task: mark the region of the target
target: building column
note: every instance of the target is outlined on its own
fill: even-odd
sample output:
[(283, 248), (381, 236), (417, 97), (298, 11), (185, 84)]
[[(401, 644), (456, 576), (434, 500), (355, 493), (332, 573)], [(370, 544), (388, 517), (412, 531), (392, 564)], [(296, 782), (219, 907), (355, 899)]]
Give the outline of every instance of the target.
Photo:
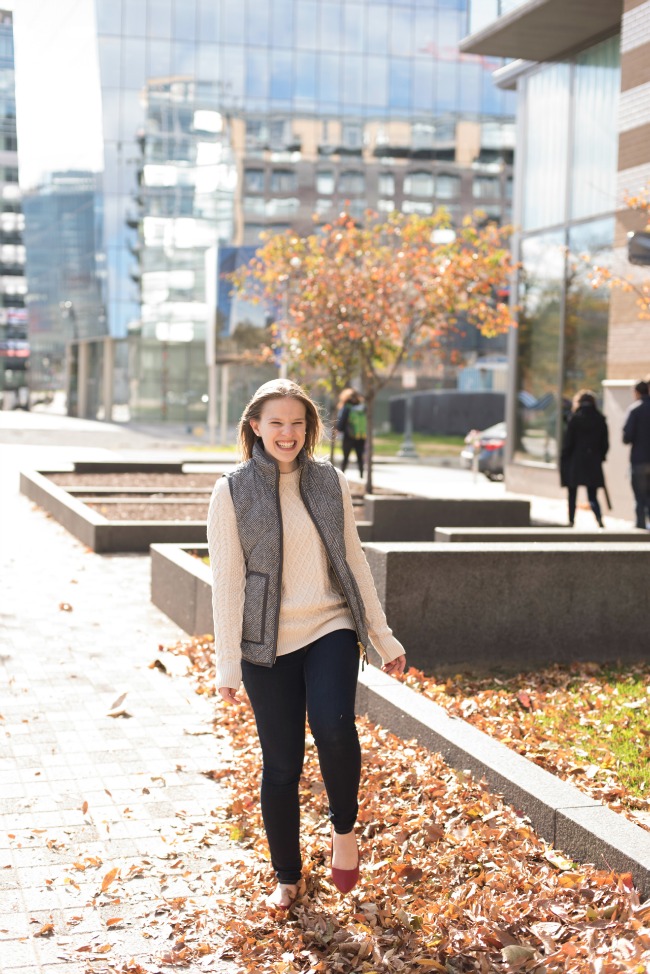
[(82, 341), (77, 344), (78, 354), (77, 381), (77, 414), (79, 418), (95, 418), (87, 416), (89, 404), (90, 357), (90, 344), (86, 341)]
[(113, 404), (114, 396), (113, 379), (115, 352), (114, 349), (114, 341), (112, 337), (105, 336), (102, 343), (103, 359), (102, 382), (102, 398), (104, 413), (104, 421), (111, 422), (113, 417)]

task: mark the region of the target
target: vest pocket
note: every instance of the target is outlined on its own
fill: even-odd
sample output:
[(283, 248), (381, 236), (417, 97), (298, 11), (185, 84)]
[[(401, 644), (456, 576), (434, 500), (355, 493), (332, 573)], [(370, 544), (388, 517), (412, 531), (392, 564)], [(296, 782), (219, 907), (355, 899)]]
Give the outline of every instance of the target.
[(269, 575), (253, 571), (248, 573), (246, 579), (242, 634), (242, 639), (247, 642), (260, 644), (264, 642), (265, 621), (268, 595)]

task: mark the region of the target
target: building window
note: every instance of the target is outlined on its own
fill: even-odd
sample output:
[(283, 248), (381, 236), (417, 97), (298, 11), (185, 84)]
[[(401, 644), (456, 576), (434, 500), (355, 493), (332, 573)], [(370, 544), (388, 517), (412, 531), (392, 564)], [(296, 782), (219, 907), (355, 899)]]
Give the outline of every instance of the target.
[(323, 195), (334, 194), (335, 182), (334, 172), (330, 170), (322, 170), (317, 172), (316, 179), (316, 189), (318, 194)]
[(461, 181), (459, 176), (446, 173), (439, 173), (436, 178), (436, 196), (440, 199), (452, 199), (460, 196)]
[(434, 182), (433, 175), (428, 172), (414, 172), (406, 174), (404, 182), (404, 190), (405, 194), (418, 197), (432, 197), (434, 193)]
[(403, 213), (408, 214), (417, 214), (425, 216), (431, 215), (433, 211), (433, 207), (432, 203), (423, 201), (406, 200), (403, 202), (402, 209)]
[(475, 176), (473, 182), (473, 194), (474, 198), (483, 199), (495, 199), (500, 197), (501, 193), (499, 177), (493, 176)]
[(243, 208), (246, 213), (265, 214), (265, 201), (263, 197), (259, 196), (245, 196), (243, 200)]
[(344, 194), (356, 194), (363, 193), (365, 188), (365, 183), (364, 174), (359, 171), (345, 171), (341, 173), (339, 180), (339, 191)]
[(380, 195), (385, 196), (393, 196), (395, 191), (395, 179), (393, 173), (380, 173), (378, 179), (378, 190)]
[(432, 124), (422, 123), (414, 123), (412, 127), (412, 148), (416, 151), (429, 150), (433, 149), (434, 145), (435, 128)]
[(379, 213), (391, 213), (395, 211), (395, 201), (392, 199), (379, 199), (377, 208)]
[(264, 192), (265, 174), (263, 169), (246, 169), (244, 173), (244, 187), (247, 192), (258, 193)]
[(295, 172), (291, 170), (278, 169), (271, 172), (271, 191), (280, 193), (287, 192), (295, 192), (297, 189), (297, 176)]
[(347, 149), (361, 149), (363, 144), (363, 126), (358, 123), (344, 123), (342, 133), (342, 145)]

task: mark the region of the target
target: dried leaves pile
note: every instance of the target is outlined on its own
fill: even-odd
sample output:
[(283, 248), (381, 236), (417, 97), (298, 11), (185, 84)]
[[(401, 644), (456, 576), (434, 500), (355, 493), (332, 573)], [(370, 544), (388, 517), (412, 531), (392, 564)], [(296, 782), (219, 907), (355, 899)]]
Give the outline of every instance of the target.
[[(650, 904), (641, 905), (629, 875), (616, 875), (573, 863), (541, 841), (526, 822), (470, 776), (452, 771), (438, 756), (360, 720), (360, 733), (364, 758), (359, 820), (363, 866), (361, 883), (351, 895), (342, 898), (329, 882), (327, 809), (315, 749), (309, 737), (301, 791), (304, 854), (308, 896), (286, 917), (268, 916), (263, 899), (273, 882), (257, 801), (260, 761), (252, 713), (246, 703), (218, 710), (217, 732), (230, 735), (233, 765), (211, 772), (212, 777), (226, 782), (233, 796), (229, 807), (215, 813), (222, 829), (250, 853), (228, 883), (230, 893), (220, 899), (221, 927), (226, 939), (219, 956), (234, 961), (242, 971), (281, 974), (328, 972), (480, 972), (521, 971), (539, 974), (614, 974), (618, 972), (650, 972)], [(190, 658), (199, 692), (211, 694), (211, 640), (192, 640), (173, 649)]]
[[(621, 727), (629, 726), (633, 711), (647, 712), (650, 705), (650, 665), (627, 666), (625, 674), (646, 690), (637, 701), (618, 694), (615, 676), (608, 667), (593, 663), (578, 663), (565, 666), (558, 665), (509, 677), (478, 679), (462, 675), (440, 682), (412, 668), (404, 679), (407, 684), (431, 699), (455, 716), (466, 720), (559, 777), (569, 780), (579, 788), (616, 811), (621, 812), (643, 827), (650, 828), (650, 799), (631, 792), (620, 775), (624, 770), (610, 747), (611, 720)], [(637, 757), (650, 763), (650, 728), (640, 725), (633, 744)]]

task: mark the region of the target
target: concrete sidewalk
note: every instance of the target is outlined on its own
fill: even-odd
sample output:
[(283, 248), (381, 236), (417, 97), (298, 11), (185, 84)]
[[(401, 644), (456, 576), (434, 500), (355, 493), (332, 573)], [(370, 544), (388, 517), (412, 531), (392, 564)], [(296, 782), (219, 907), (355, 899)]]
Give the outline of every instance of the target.
[[(0, 896), (0, 972), (7, 974), (63, 970), (72, 974), (106, 970), (134, 958), (147, 970), (159, 970), (156, 960), (172, 946), (169, 916), (151, 916), (162, 901), (189, 895), (210, 911), (210, 900), (234, 872), (243, 853), (217, 833), (211, 811), (228, 803), (227, 792), (201, 773), (220, 766), (224, 745), (211, 731), (214, 703), (194, 694), (189, 679), (171, 677), (151, 665), (159, 656), (159, 644), (172, 644), (185, 635), (149, 602), (149, 557), (134, 555), (99, 556), (85, 549), (59, 525), (18, 494), (18, 467), (53, 459), (106, 457), (103, 449), (4, 446), (0, 446)], [(233, 971), (232, 966), (207, 955), (200, 970)], [(123, 717), (106, 716), (114, 703), (125, 692)], [(120, 876), (102, 893), (103, 878), (117, 867)], [(160, 889), (160, 870), (169, 873), (168, 888)], [(203, 873), (212, 877), (209, 883), (192, 881)], [(121, 916), (120, 924), (106, 923)]]

